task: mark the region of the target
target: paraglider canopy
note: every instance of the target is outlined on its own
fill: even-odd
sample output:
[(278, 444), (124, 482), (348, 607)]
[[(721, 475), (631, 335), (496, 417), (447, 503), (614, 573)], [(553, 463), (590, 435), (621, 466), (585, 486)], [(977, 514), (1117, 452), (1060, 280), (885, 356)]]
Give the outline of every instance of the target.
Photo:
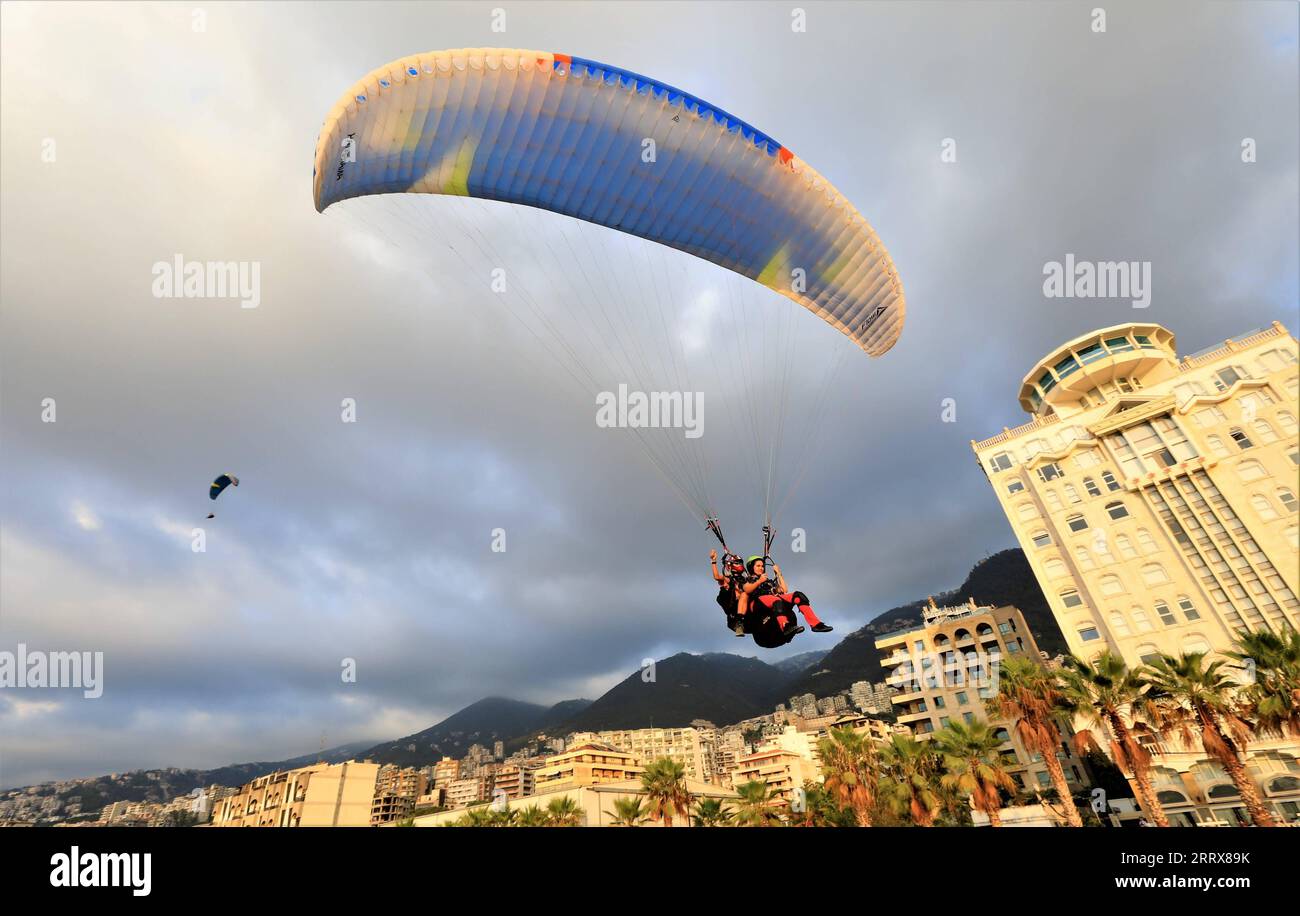
[(216, 500), (221, 493), (229, 486), (233, 486), (238, 487), (239, 483), (238, 479), (230, 474), (223, 474), (214, 479), (210, 486), (210, 500)]

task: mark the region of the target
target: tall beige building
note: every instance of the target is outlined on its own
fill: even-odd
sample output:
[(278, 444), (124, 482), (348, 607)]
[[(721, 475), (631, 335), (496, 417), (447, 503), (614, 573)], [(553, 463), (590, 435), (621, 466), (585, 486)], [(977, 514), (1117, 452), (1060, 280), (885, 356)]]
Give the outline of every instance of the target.
[[(1041, 756), (1028, 752), (1009, 723), (987, 717), (984, 702), (996, 693), (996, 668), (1002, 659), (1018, 655), (1043, 663), (1036, 642), (1019, 609), (1009, 606), (996, 608), (971, 604), (940, 608), (932, 602), (923, 611), (922, 624), (882, 635), (875, 640), (886, 685), (898, 690), (892, 697), (898, 724), (920, 740), (926, 740), (953, 721), (988, 721), (1003, 739), (1000, 751), (1009, 773), (1023, 792), (1051, 788), (1050, 777)], [(1086, 783), (1082, 765), (1067, 741), (1063, 741), (1056, 754), (1073, 792), (1082, 789)]]
[[(972, 445), (1075, 655), (1089, 659), (1107, 648), (1135, 667), (1160, 655), (1228, 650), (1237, 631), (1300, 627), (1300, 532), (1297, 513), (1299, 369), (1296, 340), (1280, 323), (1180, 359), (1172, 332), (1159, 325), (1136, 323), (1109, 327), (1071, 340), (1043, 358), (1023, 379), (1018, 398), (1030, 421)], [(1197, 756), (1170, 751), (1159, 758), (1162, 801), (1185, 806), (1188, 820), (1230, 823), (1241, 816), (1221, 771)], [(1294, 740), (1255, 742), (1250, 768), (1265, 796), (1285, 818), (1296, 813), (1299, 747)]]
[(272, 773), (254, 780), (220, 802), (213, 815), (213, 826), (252, 827), (369, 826), (379, 764), (350, 762), (340, 764), (319, 764), (294, 770)]
[(714, 782), (713, 757), (713, 733), (692, 727), (649, 728), (577, 733), (571, 737), (574, 742), (593, 741), (606, 744), (630, 754), (643, 766), (660, 758), (669, 758), (683, 766), (686, 778), (706, 782)]

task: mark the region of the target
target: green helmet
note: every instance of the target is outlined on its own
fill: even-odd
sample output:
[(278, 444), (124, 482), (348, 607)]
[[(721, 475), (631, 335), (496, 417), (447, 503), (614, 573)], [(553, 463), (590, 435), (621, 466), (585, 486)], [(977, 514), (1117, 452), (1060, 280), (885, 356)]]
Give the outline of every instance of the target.
[(764, 562), (765, 558), (760, 555), (749, 556), (746, 562), (746, 570), (751, 573), (753, 572), (753, 567), (756, 562)]

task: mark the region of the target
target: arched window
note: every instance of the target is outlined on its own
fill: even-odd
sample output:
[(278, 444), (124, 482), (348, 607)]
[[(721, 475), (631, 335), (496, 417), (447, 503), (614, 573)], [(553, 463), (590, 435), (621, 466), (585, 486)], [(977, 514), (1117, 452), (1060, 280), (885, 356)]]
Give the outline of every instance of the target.
[(1161, 599), (1154, 602), (1154, 608), (1162, 624), (1166, 626), (1175, 626), (1177, 622), (1167, 603)]
[(1276, 493), (1281, 504), (1286, 511), (1292, 513), (1296, 513), (1298, 508), (1296, 497), (1290, 489), (1284, 487), (1277, 489)]
[(1068, 571), (1063, 561), (1059, 558), (1053, 557), (1044, 561), (1044, 568), (1046, 575), (1050, 578), (1059, 578), (1067, 575)]
[(1162, 656), (1159, 650), (1155, 645), (1149, 643), (1140, 645), (1137, 650), (1140, 659), (1143, 664), (1152, 664)]
[(1230, 437), (1241, 451), (1253, 447), (1253, 443), (1242, 429), (1238, 427), (1232, 427), (1229, 432)]
[(1076, 488), (1071, 484), (1066, 483), (1063, 488), (1065, 495), (1071, 504), (1075, 504), (1080, 503), (1081, 499)]
[(1121, 489), (1121, 485), (1119, 484), (1111, 471), (1107, 470), (1102, 475), (1102, 480), (1106, 485), (1108, 490), (1113, 491)]
[(1224, 444), (1220, 436), (1215, 434), (1211, 434), (1206, 436), (1207, 444), (1214, 455), (1221, 458), (1227, 457), (1231, 454)]
[(1060, 596), (1063, 605), (1067, 608), (1073, 608), (1081, 606), (1084, 602), (1076, 589), (1072, 588), (1061, 591)]
[(1282, 409), (1277, 412), (1276, 417), (1279, 425), (1287, 435), (1294, 435), (1297, 431), (1297, 422), (1295, 416), (1288, 410)]
[(1126, 637), (1130, 635), (1130, 630), (1127, 622), (1121, 613), (1117, 611), (1112, 611), (1109, 615), (1109, 622), (1112, 629), (1118, 636)]
[(1238, 475), (1245, 481), (1251, 481), (1261, 479), (1268, 476), (1266, 471), (1261, 463), (1252, 459), (1240, 462), (1237, 466)]
[(1209, 644), (1201, 634), (1191, 634), (1183, 639), (1181, 645), (1182, 652), (1188, 654), (1196, 653), (1203, 654), (1208, 654), (1211, 648)]
[(1041, 530), (1031, 535), (1031, 541), (1036, 548), (1041, 548), (1051, 544), (1051, 539), (1049, 534), (1045, 531)]
[(1085, 530), (1089, 527), (1085, 517), (1081, 514), (1075, 514), (1066, 519), (1066, 523), (1070, 530), (1076, 532)]
[(1285, 537), (1293, 548), (1300, 549), (1300, 526), (1292, 525), (1285, 530)]
[(1101, 491), (1095, 482), (1092, 477), (1085, 477), (1082, 481), (1086, 491), (1090, 497), (1101, 496)]
[(1099, 583), (1102, 594), (1109, 596), (1123, 594), (1125, 590), (1119, 577), (1112, 575), (1103, 576)]
[(1094, 568), (1094, 564), (1090, 555), (1086, 547), (1081, 546), (1077, 546), (1074, 550), (1076, 561), (1081, 570), (1090, 570)]
[(1132, 606), (1130, 613), (1138, 632), (1147, 632), (1152, 631), (1153, 627), (1144, 609), (1139, 606)]
[(1114, 501), (1105, 506), (1106, 511), (1112, 520), (1117, 520), (1128, 517), (1131, 515), (1122, 501)]
[(1257, 493), (1251, 495), (1250, 500), (1252, 506), (1257, 513), (1262, 519), (1267, 521), (1275, 519), (1279, 517), (1269, 501), (1264, 495)]
[(1017, 514), (1020, 521), (1031, 521), (1040, 517), (1040, 515), (1036, 507), (1031, 502), (1023, 502), (1017, 508)]
[(1271, 443), (1277, 440), (1277, 436), (1268, 422), (1262, 419), (1257, 419), (1254, 424), (1254, 429), (1257, 439), (1262, 443)]
[(1169, 577), (1163, 566), (1158, 563), (1153, 563), (1143, 566), (1141, 572), (1144, 584), (1150, 587), (1165, 584), (1169, 582)]
[(1159, 546), (1149, 531), (1144, 528), (1139, 528), (1136, 533), (1139, 545), (1143, 553), (1149, 555), (1159, 552)]
[(1179, 596), (1178, 601), (1179, 608), (1183, 613), (1186, 620), (1190, 622), (1200, 619), (1199, 613), (1195, 608), (1191, 600), (1186, 596)]
[(1116, 542), (1122, 556), (1126, 558), (1136, 558), (1137, 552), (1134, 548), (1130, 539), (1124, 534), (1120, 534), (1116, 536)]
[(1044, 492), (1045, 500), (1049, 508), (1053, 511), (1058, 511), (1062, 509), (1063, 505), (1059, 496), (1055, 490), (1048, 489)]

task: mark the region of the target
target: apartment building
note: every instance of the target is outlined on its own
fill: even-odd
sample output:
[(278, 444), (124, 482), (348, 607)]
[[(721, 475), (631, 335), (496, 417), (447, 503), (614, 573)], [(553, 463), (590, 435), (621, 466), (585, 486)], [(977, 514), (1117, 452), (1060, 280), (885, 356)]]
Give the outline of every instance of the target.
[(212, 824), (219, 827), (369, 826), (379, 764), (350, 762), (339, 764), (318, 764), (289, 771), (276, 772), (256, 779), (242, 787), (234, 794), (221, 800), (215, 809)]
[[(1089, 659), (1107, 648), (1134, 668), (1162, 654), (1228, 651), (1237, 631), (1300, 627), (1300, 531), (1297, 512), (1299, 368), (1296, 339), (1276, 321), (1272, 326), (1179, 358), (1173, 333), (1158, 324), (1134, 323), (1101, 329), (1066, 342), (1039, 361), (1021, 381), (1019, 401), (1031, 420), (971, 445), (1075, 655)], [(1179, 746), (1157, 756), (1157, 782), (1161, 800), (1179, 823), (1236, 823), (1244, 816), (1230, 782), (1218, 766)], [(1288, 820), (1300, 812), (1300, 748), (1294, 738), (1254, 742), (1248, 767), (1278, 815)]]
[[(1040, 651), (1019, 609), (1011, 606), (996, 607), (970, 604), (939, 608), (932, 600), (923, 611), (922, 624), (885, 634), (876, 639), (886, 684), (899, 690), (892, 698), (898, 722), (916, 738), (926, 740), (954, 719), (988, 721), (1004, 739), (1000, 750), (1010, 774), (1022, 790), (1046, 789), (1052, 785), (1042, 758), (1027, 751), (1009, 723), (987, 717), (984, 701), (996, 693), (996, 669), (1001, 660), (1017, 654), (1043, 665)], [(1086, 782), (1085, 770), (1067, 741), (1063, 741), (1057, 755), (1072, 790), (1082, 789)]]
[(568, 750), (546, 758), (545, 762), (534, 774), (535, 793), (541, 794), (567, 788), (638, 779), (644, 769), (633, 755), (607, 744), (588, 739), (573, 742)]
[(678, 728), (649, 728), (581, 733), (571, 737), (576, 741), (596, 741), (629, 753), (643, 766), (650, 762), (663, 758), (670, 758), (684, 768), (686, 778), (706, 782), (714, 782), (712, 743), (714, 735), (693, 727)]

